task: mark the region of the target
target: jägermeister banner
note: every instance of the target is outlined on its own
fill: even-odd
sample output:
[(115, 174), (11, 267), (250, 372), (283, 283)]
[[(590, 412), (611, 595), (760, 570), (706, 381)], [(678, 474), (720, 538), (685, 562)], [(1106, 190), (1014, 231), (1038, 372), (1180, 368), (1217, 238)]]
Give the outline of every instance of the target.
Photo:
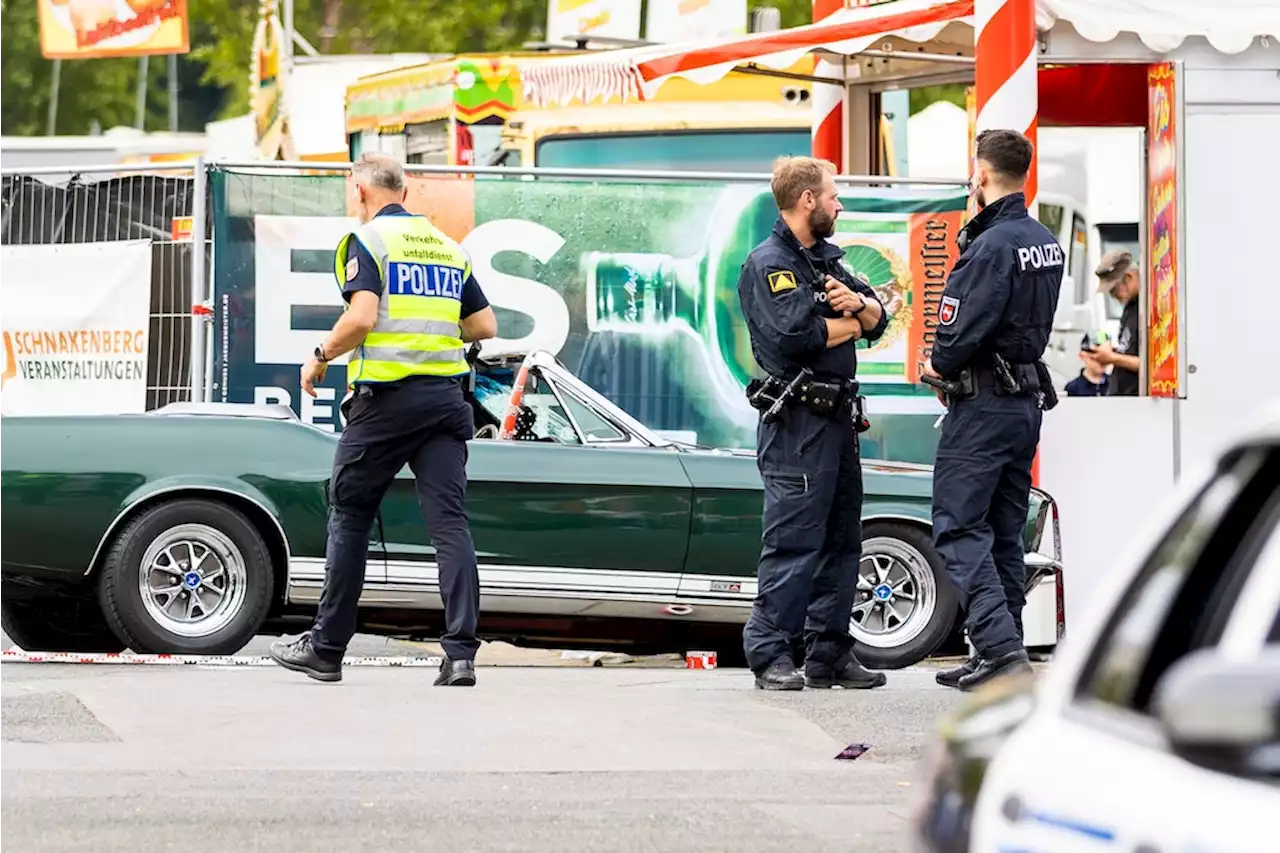
[[(778, 214), (767, 184), (432, 178), (413, 178), (408, 207), (429, 216), (470, 253), (477, 278), (498, 315), (500, 339), (484, 346), (509, 351), (548, 350), (590, 385), (654, 429), (708, 445), (753, 447), (757, 413), (746, 404), (744, 386), (757, 371), (735, 289), (743, 260), (772, 228)], [(299, 392), (298, 368), (339, 315), (342, 303), (333, 272), (333, 246), (356, 221), (345, 215), (344, 178), (217, 171), (212, 178), (217, 261), (214, 274), (216, 337), (215, 400), (288, 403), (306, 422), (341, 430), (338, 412), (345, 368), (330, 370), (318, 400)], [(867, 276), (892, 317), (884, 337), (871, 346), (860, 345), (858, 374), (870, 401), (873, 430), (864, 436), (864, 454), (906, 461), (931, 462), (938, 406), (928, 388), (917, 384), (919, 363), (928, 355), (937, 300), (950, 267), (966, 200), (963, 190), (843, 189), (835, 242), (845, 247), (847, 265)]]

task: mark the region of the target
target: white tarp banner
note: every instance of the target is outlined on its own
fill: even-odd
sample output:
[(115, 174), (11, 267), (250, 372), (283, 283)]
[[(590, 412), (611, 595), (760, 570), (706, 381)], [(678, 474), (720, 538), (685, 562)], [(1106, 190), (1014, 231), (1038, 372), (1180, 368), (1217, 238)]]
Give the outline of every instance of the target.
[(0, 375), (0, 406), (4, 414), (109, 414), (145, 411), (152, 252), (150, 240), (76, 244), (0, 246), (0, 297), (4, 352), (3, 371)]

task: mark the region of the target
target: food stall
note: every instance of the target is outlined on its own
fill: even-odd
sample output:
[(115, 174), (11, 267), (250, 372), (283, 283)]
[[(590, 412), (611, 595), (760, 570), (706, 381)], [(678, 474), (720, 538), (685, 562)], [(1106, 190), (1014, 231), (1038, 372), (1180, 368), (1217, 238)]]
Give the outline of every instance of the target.
[[(567, 55), (562, 52), (460, 54), (372, 74), (353, 80), (347, 88), (345, 102), (345, 125), (352, 159), (367, 150), (384, 150), (402, 157), (409, 163), (447, 165), (489, 165), (502, 146), (502, 135), (512, 116), (545, 118), (548, 104), (524, 97), (523, 80), (540, 66)], [(676, 78), (650, 91), (648, 99), (665, 103), (684, 102), (739, 104), (746, 102), (797, 107), (807, 104), (810, 86), (806, 80), (792, 80), (780, 85), (776, 79), (741, 73), (728, 73), (707, 87)], [(599, 106), (626, 102), (626, 95), (598, 97), (569, 97), (555, 105), (564, 125), (580, 121), (583, 104)], [(803, 55), (784, 70), (801, 77), (812, 71), (813, 60)], [(584, 53), (592, 55), (617, 52), (592, 50)], [(579, 50), (569, 55), (585, 55)]]
[[(525, 97), (549, 104), (575, 97), (645, 98), (667, 79), (678, 77), (705, 84), (741, 67), (760, 74), (783, 68), (807, 53), (816, 57), (814, 103), (825, 103), (819, 90), (839, 86), (843, 131), (834, 150), (821, 128), (830, 125), (828, 108), (814, 110), (815, 152), (833, 159), (848, 174), (887, 174), (875, 144), (882, 92), (948, 82), (974, 85), (977, 129), (1012, 126), (1035, 140), (1039, 127), (1136, 127), (1143, 130), (1141, 313), (1142, 394), (1138, 397), (1066, 398), (1045, 419), (1036, 478), (1061, 504), (1067, 615), (1088, 604), (1093, 580), (1107, 571), (1111, 561), (1188, 470), (1201, 464), (1280, 392), (1266, 379), (1262, 344), (1269, 332), (1271, 284), (1266, 210), (1280, 194), (1280, 171), (1273, 166), (1280, 127), (1280, 9), (1242, 0), (1136, 0), (1120, 5), (1102, 0), (893, 0), (871, 4), (849, 0), (841, 9), (817, 0), (821, 20), (811, 25), (735, 38), (643, 47), (548, 62), (525, 77)], [(1037, 182), (1034, 165), (1027, 198), (1035, 203)], [(929, 336), (925, 334), (916, 365), (927, 357)]]

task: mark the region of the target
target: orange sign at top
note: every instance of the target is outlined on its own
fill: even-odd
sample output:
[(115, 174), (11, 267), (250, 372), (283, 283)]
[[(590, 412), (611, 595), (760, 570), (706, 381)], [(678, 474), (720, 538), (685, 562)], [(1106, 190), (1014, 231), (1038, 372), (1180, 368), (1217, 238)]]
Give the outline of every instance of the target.
[(67, 58), (71, 59), (139, 56), (153, 54), (187, 53), (189, 49), (188, 16), (187, 0), (37, 0), (41, 48), (45, 58)]

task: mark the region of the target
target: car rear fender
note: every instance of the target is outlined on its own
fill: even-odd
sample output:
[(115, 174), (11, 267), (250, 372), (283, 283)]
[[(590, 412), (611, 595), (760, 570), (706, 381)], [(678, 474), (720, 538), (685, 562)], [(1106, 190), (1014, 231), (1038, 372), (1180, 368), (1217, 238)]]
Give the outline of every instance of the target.
[(190, 477), (171, 477), (148, 482), (130, 494), (121, 504), (114, 518), (105, 531), (85, 572), (86, 577), (92, 575), (100, 566), (112, 537), (132, 518), (149, 507), (168, 500), (202, 496), (217, 499), (236, 507), (246, 514), (262, 535), (272, 556), (273, 568), (278, 582), (276, 588), (283, 592), (287, 585), (287, 571), (290, 559), (290, 548), (277, 508), (269, 498), (250, 484), (234, 478)]

